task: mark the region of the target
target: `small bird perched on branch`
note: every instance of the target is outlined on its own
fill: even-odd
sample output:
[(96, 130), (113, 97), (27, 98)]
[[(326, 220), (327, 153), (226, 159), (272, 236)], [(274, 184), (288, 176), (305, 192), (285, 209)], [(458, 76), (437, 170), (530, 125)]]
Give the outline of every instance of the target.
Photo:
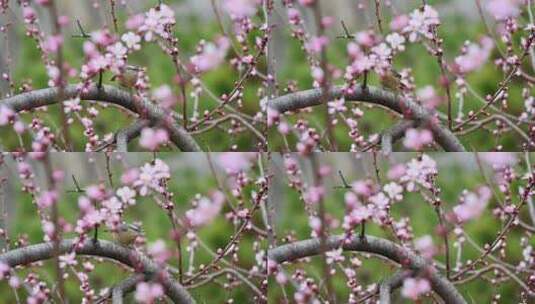
[(126, 88), (132, 88), (136, 86), (139, 76), (139, 72), (144, 70), (142, 69), (144, 68), (137, 66), (131, 65), (127, 65), (125, 69), (123, 74), (114, 76), (110, 79), (113, 81), (117, 80), (122, 87)]
[(142, 228), (139, 224), (134, 224), (123, 222), (118, 226), (116, 231), (112, 231), (112, 235), (114, 240), (124, 246), (129, 246), (133, 245), (137, 238), (144, 235)]
[(383, 75), (380, 76), (380, 82), (383, 87), (397, 94), (401, 92), (402, 88), (404, 88), (404, 86), (401, 81), (401, 75), (397, 72), (393, 70), (389, 70), (388, 72)]

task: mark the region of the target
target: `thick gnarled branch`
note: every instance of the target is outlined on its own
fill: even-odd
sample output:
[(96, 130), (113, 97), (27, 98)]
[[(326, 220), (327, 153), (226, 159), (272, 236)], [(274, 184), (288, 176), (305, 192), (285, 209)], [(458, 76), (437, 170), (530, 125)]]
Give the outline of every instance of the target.
[[(90, 86), (87, 90), (80, 91), (81, 84), (67, 85), (62, 92), (64, 100), (79, 97), (83, 100), (89, 100), (115, 104), (137, 114), (142, 118), (146, 118), (154, 124), (160, 124), (166, 127), (169, 132), (171, 141), (182, 151), (201, 151), (200, 147), (193, 137), (178, 123), (174, 119), (166, 110), (145, 99), (140, 98), (125, 91), (112, 86), (106, 85), (99, 87), (95, 85)], [(18, 112), (59, 103), (59, 90), (55, 87), (31, 91), (0, 100), (0, 105), (4, 105), (9, 107)]]
[[(413, 120), (430, 129), (433, 133), (435, 140), (444, 150), (458, 152), (465, 151), (464, 147), (459, 140), (451, 131), (441, 124), (437, 118), (430, 112), (421, 106), (388, 91), (371, 86), (365, 88), (355, 87), (352, 92), (348, 93), (341, 87), (336, 87), (332, 88), (329, 94), (329, 99), (334, 99), (343, 97), (348, 101), (364, 102), (379, 105), (389, 109), (402, 115), (408, 120)], [(321, 104), (321, 89), (312, 89), (289, 94), (271, 100), (268, 106), (280, 113), (297, 110)]]
[[(147, 277), (153, 277), (161, 283), (165, 290), (166, 295), (176, 303), (185, 304), (194, 304), (195, 301), (184, 287), (171, 278), (170, 274), (160, 266), (148, 258), (133, 250), (119, 245), (109, 241), (101, 240), (97, 242), (89, 240), (78, 247), (73, 239), (67, 239), (62, 241), (59, 247), (60, 254), (65, 254), (74, 250), (77, 255), (86, 255), (107, 258), (113, 260), (130, 267), (143, 274)], [(52, 258), (54, 254), (54, 247), (52, 243), (41, 243), (7, 251), (7, 252), (0, 255), (0, 260), (11, 267), (22, 266)]]
[[(465, 300), (452, 283), (439, 274), (437, 270), (424, 258), (415, 254), (408, 249), (394, 243), (388, 240), (371, 236), (366, 236), (365, 238), (355, 237), (347, 241), (345, 236), (329, 236), (323, 249), (328, 251), (342, 247), (346, 251), (355, 251), (371, 253), (379, 255), (395, 262), (408, 269), (412, 270), (416, 273), (425, 273), (431, 284), (433, 290), (448, 304), (466, 304)], [(277, 247), (268, 251), (268, 258), (280, 264), (307, 257), (319, 255), (322, 249), (320, 245), (320, 240), (316, 238), (294, 242)]]

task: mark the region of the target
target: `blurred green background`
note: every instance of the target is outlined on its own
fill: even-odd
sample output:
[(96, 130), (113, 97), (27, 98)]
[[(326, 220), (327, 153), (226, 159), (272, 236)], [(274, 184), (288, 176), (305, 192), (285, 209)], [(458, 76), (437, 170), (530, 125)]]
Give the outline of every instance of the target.
[[(156, 156), (170, 165), (172, 177), (169, 183), (169, 188), (174, 194), (176, 216), (183, 217), (185, 211), (192, 208), (191, 203), (197, 193), (208, 197), (211, 192), (218, 189), (218, 185), (209, 168), (206, 153), (160, 153)], [(9, 181), (1, 189), (0, 197), (6, 216), (1, 217), (1, 223), (8, 233), (11, 247), (15, 247), (18, 236), (26, 238), (30, 244), (43, 242), (43, 233), (36, 207), (30, 195), (21, 192), (14, 162), (8, 159), (6, 167), (2, 168), (2, 175), (9, 177)], [(54, 168), (65, 170), (66, 176), (59, 203), (60, 213), (70, 224), (75, 225), (80, 213), (78, 206), (78, 193), (69, 192), (76, 189), (71, 178), (73, 173), (82, 188), (102, 181), (108, 188), (107, 172), (105, 170), (105, 157), (101, 154), (71, 153), (52, 153), (51, 159)], [(160, 208), (151, 196), (138, 197), (136, 205), (126, 209), (125, 218), (128, 222), (141, 221), (149, 245), (162, 238), (169, 249), (175, 250), (176, 244), (171, 237), (172, 226), (165, 211)], [(223, 275), (206, 284), (189, 290), (198, 303), (223, 303), (231, 297), (237, 303), (254, 303), (254, 294), (248, 286), (243, 284), (231, 284), (229, 288), (222, 286), (230, 281)], [(211, 223), (197, 230), (198, 239), (214, 252), (219, 248), (224, 248), (237, 227), (223, 215), (231, 210), (226, 205), (220, 215)], [(90, 286), (98, 293), (102, 288), (109, 287), (127, 277), (131, 272), (114, 263), (89, 258), (96, 266), (94, 271), (88, 274)], [(240, 239), (237, 253), (238, 261), (227, 257), (227, 260), (244, 269), (251, 269), (256, 263), (253, 243), (257, 241), (259, 246), (264, 246), (262, 239), (252, 232), (245, 231)], [(120, 185), (120, 179), (124, 166), (139, 167), (153, 159), (152, 153), (129, 153), (122, 159), (115, 159), (120, 154), (114, 154), (111, 159), (111, 165), (115, 189)], [(69, 278), (66, 282), (66, 290), (70, 303), (78, 303), (81, 298), (79, 282), (69, 270)], [(30, 269), (48, 283), (54, 282), (55, 276), (52, 259), (44, 262), (44, 267), (35, 267)], [(194, 259), (195, 272), (199, 271), (199, 264), (208, 265), (214, 258), (200, 244), (196, 251)], [(0, 303), (16, 303), (15, 296), (5, 280), (0, 285)], [(30, 162), (37, 173), (36, 181), (39, 186), (44, 187), (41, 163)], [(188, 269), (189, 254), (185, 249), (189, 243), (184, 236), (182, 245), (184, 272)], [(101, 239), (111, 240), (111, 235), (100, 228), (99, 233)], [(215, 164), (215, 169), (221, 182), (225, 180), (223, 171)], [(259, 277), (250, 277), (249, 280), (256, 286), (261, 286)], [(21, 270), (16, 272), (22, 280), (28, 274), (28, 270)], [(258, 227), (262, 227), (259, 218), (255, 215), (252, 222)], [(177, 260), (174, 256), (168, 263), (173, 267), (177, 268)], [(125, 303), (134, 303), (133, 293), (125, 299)], [(26, 299), (27, 293), (22, 289), (18, 291), (22, 299)], [(79, 265), (88, 258), (79, 256)], [(217, 163), (217, 154), (211, 154), (212, 159)], [(75, 233), (67, 233), (64, 238), (73, 237)], [(244, 197), (248, 197), (250, 186), (244, 193)], [(5, 249), (6, 244), (2, 239), (0, 246)], [(250, 200), (245, 200), (245, 206), (250, 206)]]
[[(464, 189), (472, 191), (485, 184), (482, 172), (494, 183), (491, 167), (482, 162), (483, 171), (479, 170), (474, 154), (466, 153), (431, 153), (430, 156), (436, 161), (439, 173), (437, 183), (440, 187), (444, 213), (448, 213), (458, 204), (460, 195)], [(289, 235), (298, 240), (309, 239), (311, 232), (308, 216), (298, 192), (288, 187), (285, 169), (281, 158), (274, 156), (273, 167), (274, 177), (270, 198), (276, 213), (274, 226), (278, 242), (282, 245), (281, 239)], [(327, 213), (342, 223), (345, 210), (344, 195), (346, 191), (335, 187), (344, 185), (338, 175), (340, 169), (349, 183), (362, 178), (375, 180), (375, 171), (371, 154), (365, 154), (357, 156), (347, 153), (322, 153), (316, 155), (319, 164), (332, 166), (332, 173), (325, 180), (326, 195), (325, 204)], [(436, 228), (438, 221), (434, 208), (417, 192), (405, 194), (402, 201), (392, 204), (392, 214), (395, 221), (408, 216), (415, 239), (427, 235), (432, 235), (434, 245), (443, 248), (443, 239), (437, 235)], [(501, 294), (501, 303), (520, 303), (522, 287), (510, 280), (501, 284), (494, 284), (485, 280), (477, 279), (465, 284), (455, 285), (469, 303), (491, 303), (493, 295)], [(389, 277), (399, 268), (371, 255), (346, 252), (344, 265), (350, 268), (349, 259), (356, 256), (363, 262), (360, 268), (355, 268), (357, 283), (365, 287), (369, 284), (376, 283)], [(464, 231), (480, 246), (493, 241), (502, 224), (492, 215), (492, 211), (499, 203), (494, 196), (482, 216), (465, 224)], [(535, 238), (519, 229), (513, 229), (507, 238), (506, 261), (514, 265), (523, 260), (520, 237), (528, 238), (530, 244), (535, 247)], [(295, 263), (283, 267), (289, 277), (297, 269), (305, 269), (307, 277), (312, 277), (318, 285), (324, 275), (320, 257), (312, 257), (311, 263)], [(404, 163), (418, 155), (414, 153), (394, 153), (388, 159), (378, 157), (378, 165), (383, 184), (387, 184), (386, 172), (393, 164)], [(346, 286), (347, 280), (340, 267), (336, 267), (336, 274), (333, 278), (333, 283), (338, 299), (341, 303), (348, 299), (350, 288)], [(284, 298), (281, 287), (270, 276), (269, 289), (269, 303), (280, 303)], [(374, 223), (367, 223), (365, 232), (370, 235), (395, 240), (390, 229), (384, 230)], [(476, 258), (479, 252), (466, 241), (462, 251), (462, 261)], [(310, 163), (305, 158), (298, 158), (305, 177), (305, 183), (311, 183)], [(451, 231), (449, 237), (451, 265), (455, 265), (457, 250), (453, 245), (455, 239)], [(402, 299), (397, 289), (394, 294), (394, 303), (412, 303)], [(293, 300), (294, 289), (291, 284), (287, 284), (285, 290), (289, 298)], [(532, 224), (525, 207), (520, 217), (525, 223)], [(524, 163), (518, 165), (518, 175), (524, 174), (526, 167)], [(434, 259), (444, 263), (444, 255), (442, 250)], [(330, 234), (343, 234), (343, 229), (337, 228)], [(519, 199), (518, 195), (513, 195), (513, 202), (518, 203)], [(433, 303), (429, 298), (421, 303)], [(524, 274), (519, 276), (524, 280), (528, 279)], [(535, 160), (535, 155), (531, 154), (531, 161)], [(514, 190), (519, 186), (515, 183)], [(494, 276), (489, 272), (489, 278)]]

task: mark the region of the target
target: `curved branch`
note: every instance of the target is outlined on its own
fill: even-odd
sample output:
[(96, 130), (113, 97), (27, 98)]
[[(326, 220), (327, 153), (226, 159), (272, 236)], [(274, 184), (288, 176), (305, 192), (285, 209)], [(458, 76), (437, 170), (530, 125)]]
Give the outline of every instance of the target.
[[(342, 97), (349, 101), (364, 102), (383, 106), (393, 111), (403, 115), (407, 120), (414, 120), (430, 129), (433, 133), (436, 142), (440, 144), (445, 151), (465, 151), (464, 147), (455, 135), (451, 131), (441, 124), (437, 118), (430, 112), (421, 106), (410, 100), (404, 99), (388, 91), (371, 86), (368, 86), (364, 89), (358, 87), (354, 88), (352, 92), (347, 92), (341, 87), (336, 87), (332, 88), (329, 94), (329, 99), (334, 99)], [(269, 102), (269, 107), (281, 113), (287, 112), (318, 105), (321, 103), (321, 89), (312, 89), (289, 94), (274, 99)]]
[(379, 293), (380, 297), (379, 302), (381, 304), (391, 304), (391, 296), (392, 290), (400, 287), (403, 283), (404, 279), (411, 275), (411, 271), (398, 271), (393, 275), (389, 278), (382, 282), (381, 283), (379, 289)]
[[(145, 277), (153, 277), (157, 278), (164, 288), (166, 295), (176, 303), (185, 304), (194, 304), (195, 301), (184, 287), (172, 279), (168, 272), (151, 260), (135, 251), (112, 242), (103, 240), (96, 242), (89, 240), (77, 247), (74, 239), (67, 239), (62, 241), (59, 247), (59, 253), (64, 254), (74, 250), (77, 255), (83, 255), (103, 257), (114, 260), (128, 266), (145, 275)], [(41, 243), (7, 251), (6, 253), (0, 254), (0, 260), (12, 267), (25, 265), (52, 258), (54, 255), (54, 248), (53, 243)]]
[[(184, 151), (200, 151), (200, 147), (190, 134), (179, 124), (178, 124), (166, 110), (158, 106), (146, 99), (142, 99), (125, 91), (109, 85), (104, 85), (100, 88), (95, 85), (91, 85), (87, 90), (80, 91), (81, 84), (74, 84), (65, 87), (62, 96), (66, 99), (70, 99), (78, 97), (83, 100), (91, 100), (114, 104), (122, 107), (132, 112), (137, 114), (142, 118), (146, 118), (155, 123), (163, 124), (169, 131), (171, 140), (178, 148)], [(59, 90), (56, 88), (46, 88), (17, 95), (0, 100), (0, 105), (4, 105), (9, 107), (18, 112), (58, 103), (59, 101)]]
[(113, 287), (112, 292), (112, 303), (115, 304), (123, 304), (123, 299), (126, 293), (133, 291), (138, 283), (144, 280), (145, 276), (138, 274), (129, 277)]
[[(415, 254), (408, 249), (400, 246), (388, 240), (370, 236), (364, 238), (356, 237), (346, 240), (345, 236), (329, 236), (323, 249), (329, 251), (341, 247), (347, 251), (355, 251), (373, 253), (387, 258), (407, 268), (416, 272), (425, 272), (429, 279), (433, 290), (448, 304), (466, 304), (465, 300), (451, 282), (441, 276), (435, 268), (429, 264), (429, 262), (422, 257)], [(268, 251), (268, 258), (278, 263), (282, 263), (320, 254), (321, 252), (320, 240), (316, 238), (295, 242), (277, 247)]]
[(150, 125), (150, 122), (146, 120), (137, 120), (132, 124), (116, 133), (115, 139), (117, 147), (117, 152), (128, 152), (128, 142), (139, 135), (141, 133), (142, 129)]
[(414, 127), (415, 123), (416, 122), (412, 121), (402, 120), (383, 132), (380, 140), (382, 148), (382, 153), (389, 156), (393, 151), (392, 146), (394, 142), (403, 137), (403, 136), (407, 129)]

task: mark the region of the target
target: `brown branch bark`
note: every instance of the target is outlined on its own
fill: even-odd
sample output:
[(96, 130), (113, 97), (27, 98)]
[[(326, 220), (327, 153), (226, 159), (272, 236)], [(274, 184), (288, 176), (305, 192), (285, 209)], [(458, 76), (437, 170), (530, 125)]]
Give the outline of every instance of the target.
[[(82, 92), (78, 89), (80, 85), (75, 84), (64, 87), (62, 96), (66, 99), (74, 98), (79, 96), (83, 100), (91, 100), (114, 104), (119, 106), (139, 115), (141, 118), (145, 118), (149, 120), (154, 124), (158, 123), (166, 127), (170, 134), (171, 141), (180, 149), (184, 151), (201, 151), (200, 147), (193, 137), (164, 109), (145, 99), (141, 99), (133, 95), (128, 92), (112, 86), (104, 85), (100, 88), (95, 85), (90, 86), (86, 92)], [(7, 106), (18, 112), (31, 110), (40, 107), (55, 104), (61, 101), (59, 97), (60, 91), (56, 88), (47, 88), (24, 93), (0, 100), (0, 104)]]
[[(437, 270), (424, 258), (415, 254), (408, 249), (403, 247), (388, 240), (371, 236), (364, 238), (355, 237), (346, 242), (344, 236), (330, 236), (326, 241), (326, 245), (324, 250), (328, 251), (342, 247), (346, 251), (355, 251), (371, 253), (379, 255), (391, 260), (410, 270), (425, 273), (431, 284), (433, 290), (448, 304), (467, 304), (465, 300), (452, 283), (439, 274)], [(316, 238), (294, 242), (289, 244), (282, 245), (268, 251), (268, 258), (280, 264), (311, 256), (319, 255), (321, 252), (320, 240)]]
[[(65, 254), (74, 250), (77, 255), (83, 255), (101, 257), (111, 259), (134, 269), (138, 272), (161, 283), (164, 288), (166, 295), (176, 303), (185, 304), (194, 304), (195, 301), (184, 287), (172, 279), (168, 271), (145, 256), (131, 249), (119, 245), (110, 241), (100, 240), (96, 242), (89, 240), (76, 248), (74, 239), (66, 239), (61, 242), (59, 249), (60, 254)], [(53, 258), (54, 254), (54, 244), (49, 242), (32, 245), (10, 250), (0, 255), (0, 260), (11, 267), (22, 266), (41, 261)]]
[[(459, 152), (465, 151), (464, 147), (456, 136), (446, 127), (441, 124), (435, 115), (418, 104), (410, 100), (405, 99), (390, 92), (373, 86), (367, 86), (364, 90), (360, 87), (356, 87), (352, 93), (346, 93), (342, 87), (335, 87), (330, 90), (329, 95), (329, 99), (333, 99), (343, 97), (348, 101), (362, 102), (374, 104), (382, 106), (400, 114), (406, 119), (415, 121), (420, 125), (428, 128), (432, 131), (435, 141), (445, 150)], [(271, 100), (268, 106), (280, 113), (297, 110), (321, 104), (321, 89), (312, 89), (285, 95)]]

